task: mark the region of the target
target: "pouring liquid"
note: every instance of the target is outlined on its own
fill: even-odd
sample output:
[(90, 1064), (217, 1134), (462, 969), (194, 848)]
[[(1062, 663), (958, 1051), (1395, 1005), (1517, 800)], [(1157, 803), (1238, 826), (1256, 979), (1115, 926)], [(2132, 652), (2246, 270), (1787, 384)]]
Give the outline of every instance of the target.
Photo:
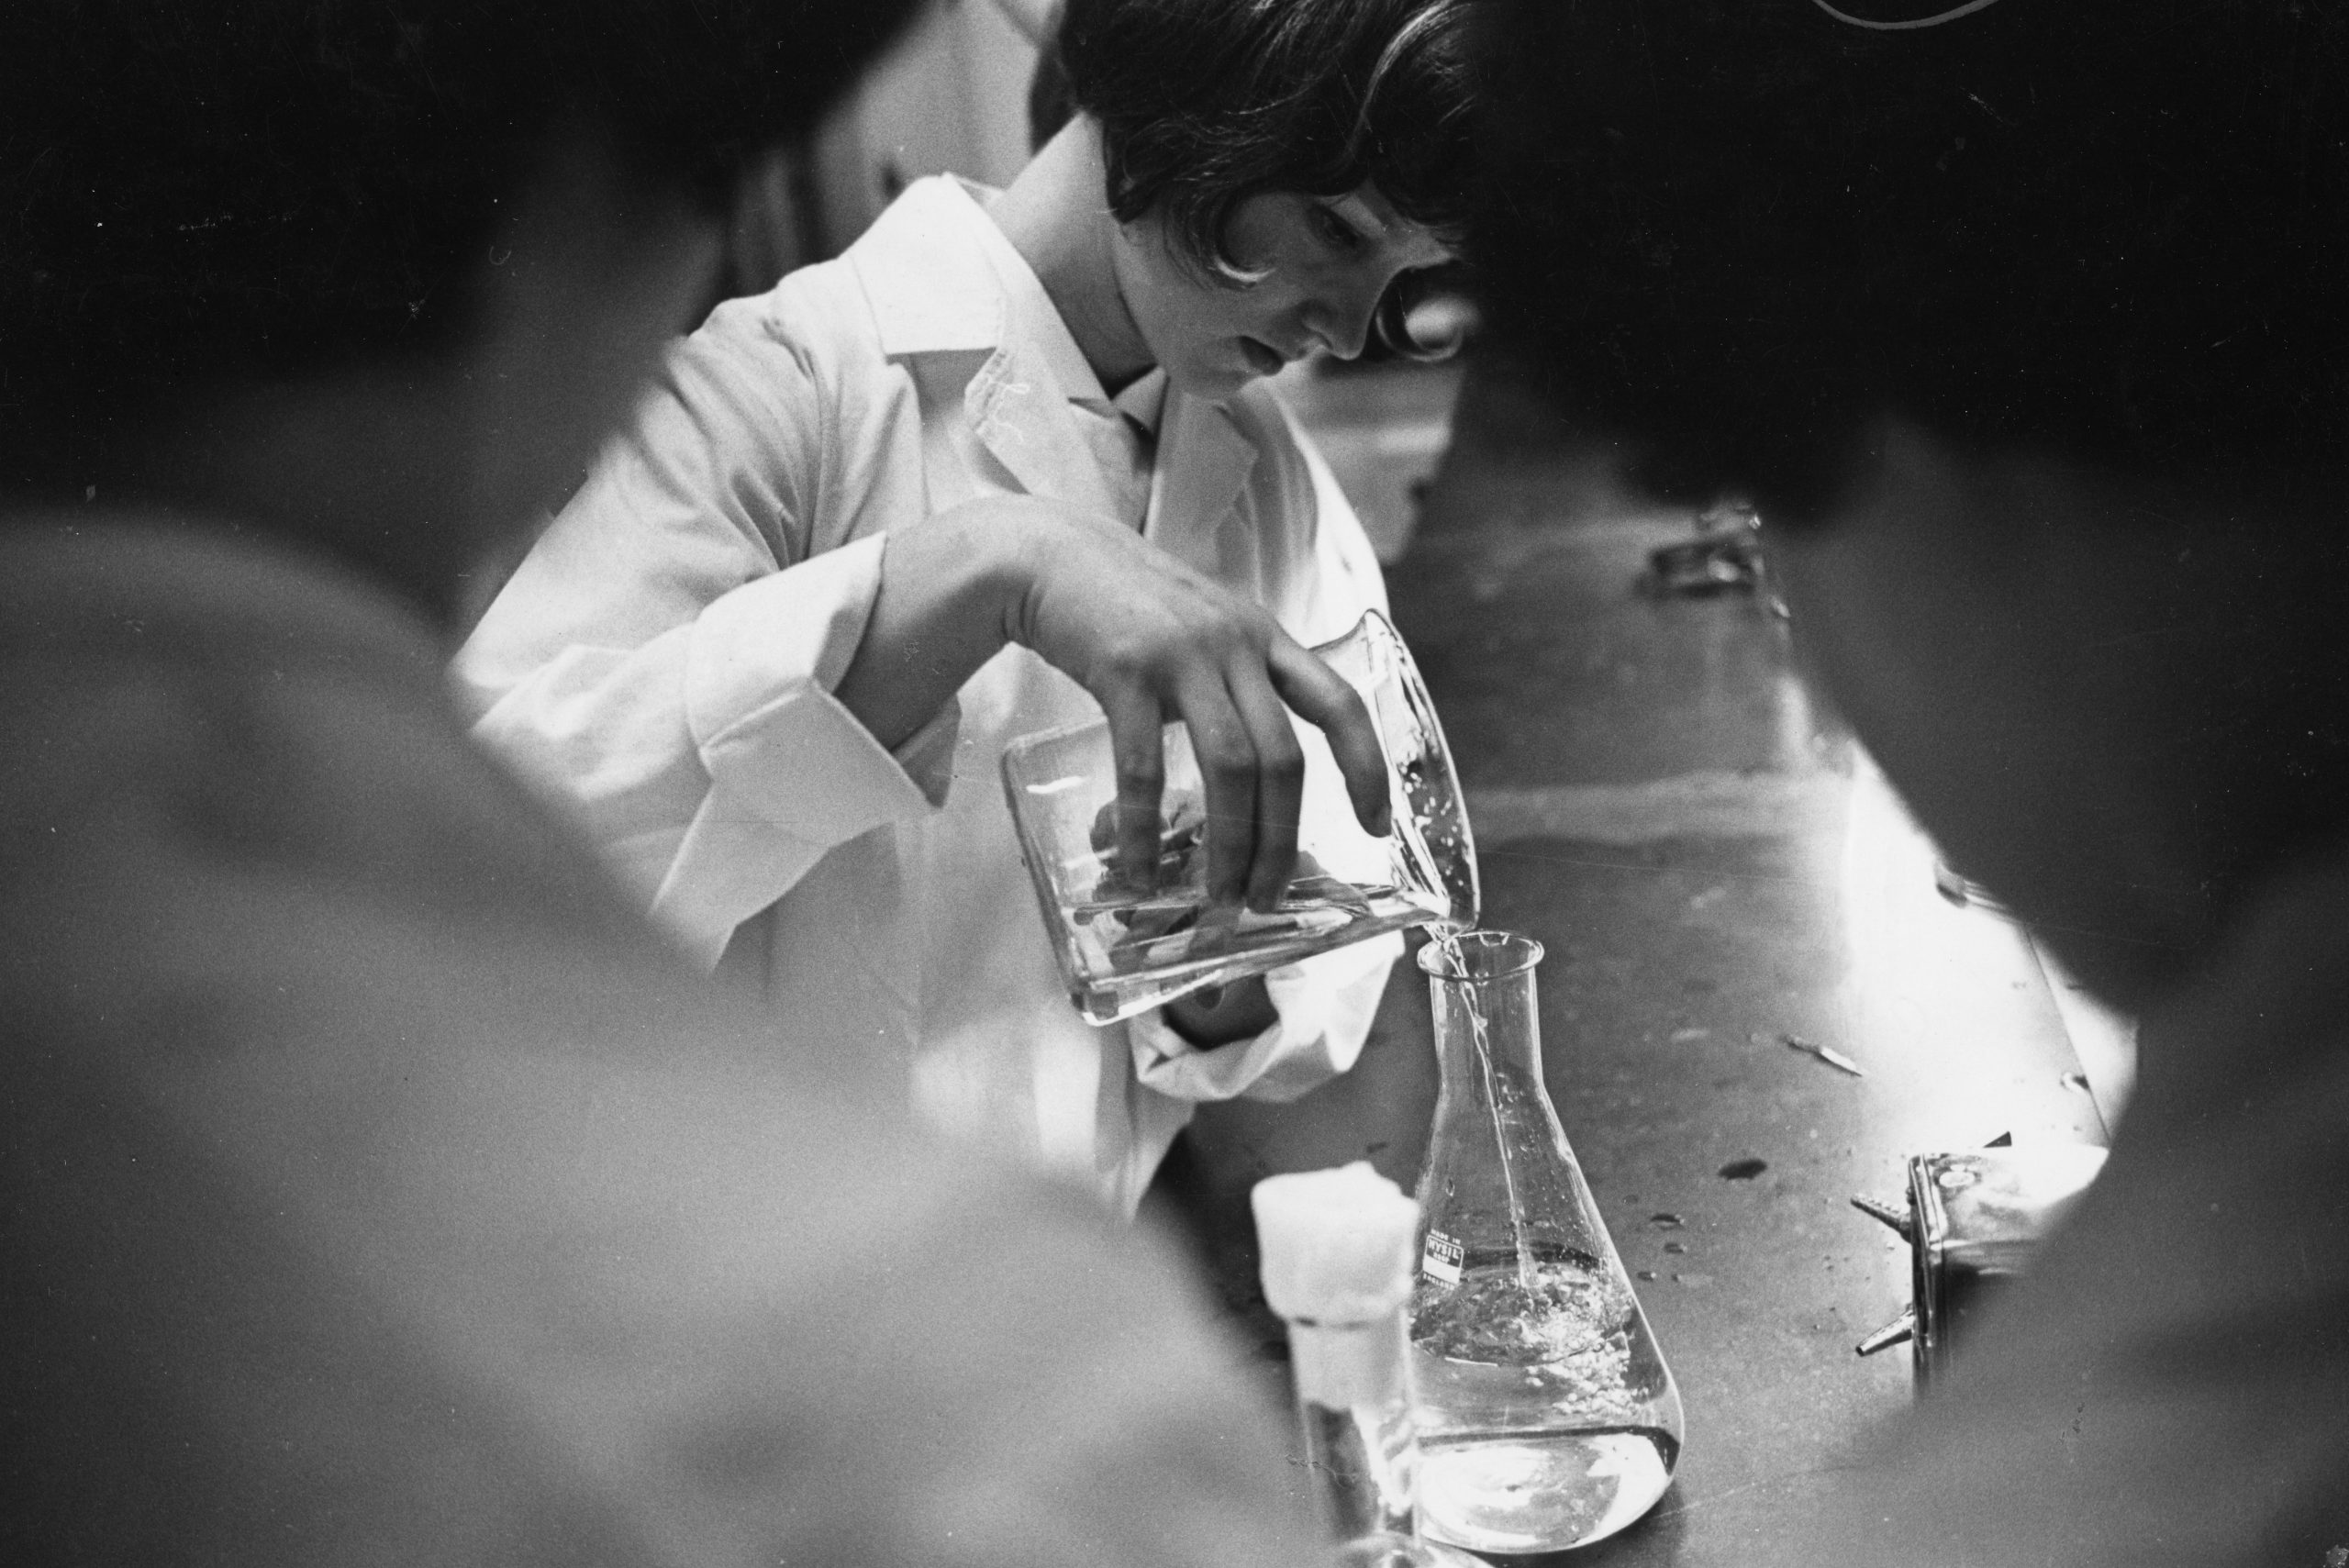
[(1497, 1075), (1492, 1060), (1489, 1030), (1477, 993), (1472, 987), (1465, 992), (1464, 998), (1501, 1169), (1520, 1284), (1530, 1305), (1535, 1294), (1536, 1284), (1524, 1210), (1512, 1161), (1511, 1142), (1505, 1131)]

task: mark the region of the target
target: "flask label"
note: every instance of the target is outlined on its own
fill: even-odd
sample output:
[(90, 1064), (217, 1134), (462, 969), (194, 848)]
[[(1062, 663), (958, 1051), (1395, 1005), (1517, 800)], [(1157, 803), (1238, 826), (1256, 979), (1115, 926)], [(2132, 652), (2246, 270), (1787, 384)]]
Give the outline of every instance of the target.
[(1422, 1253), (1421, 1274), (1448, 1285), (1457, 1285), (1461, 1279), (1464, 1251), (1462, 1243), (1440, 1231), (1431, 1229), (1427, 1235)]

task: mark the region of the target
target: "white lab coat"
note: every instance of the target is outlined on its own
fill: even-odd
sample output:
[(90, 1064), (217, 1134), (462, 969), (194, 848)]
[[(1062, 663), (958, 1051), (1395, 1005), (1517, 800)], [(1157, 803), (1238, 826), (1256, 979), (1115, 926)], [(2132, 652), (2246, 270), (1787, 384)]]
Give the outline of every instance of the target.
[[(902, 1056), (916, 1108), (939, 1127), (1005, 1144), (1130, 1212), (1197, 1099), (1295, 1096), (1354, 1062), (1399, 941), (1375, 940), (1277, 973), (1269, 984), (1281, 1021), (1256, 1040), (1198, 1051), (1152, 1015), (1100, 1029), (1082, 1021), (1058, 976), (997, 778), (1007, 741), (1099, 711), (1081, 687), (1022, 648), (1005, 649), (905, 745), (886, 751), (831, 695), (863, 638), (887, 534), (974, 495), (1026, 493), (1117, 516), (1116, 490), (1070, 402), (1109, 412), (1102, 391), (1037, 279), (981, 207), (987, 193), (942, 177), (911, 186), (841, 260), (794, 272), (764, 296), (729, 302), (674, 350), (637, 416), (499, 595), (458, 658), (457, 674), (482, 714), (475, 734), (565, 802), (691, 958), (762, 985), (794, 1049), (882, 1050)], [(1366, 539), (1325, 467), (1267, 388), (1252, 387), (1221, 406), (1163, 393), (1144, 537), (1264, 605), (1307, 644), (1339, 636), (1385, 595)], [(1154, 385), (1119, 401), (1148, 415)]]

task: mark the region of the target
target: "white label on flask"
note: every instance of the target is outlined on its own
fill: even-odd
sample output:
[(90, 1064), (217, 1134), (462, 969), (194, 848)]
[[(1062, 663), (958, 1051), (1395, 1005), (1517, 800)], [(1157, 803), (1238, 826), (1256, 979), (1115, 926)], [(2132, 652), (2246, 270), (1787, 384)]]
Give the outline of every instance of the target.
[(1424, 1275), (1448, 1285), (1455, 1285), (1460, 1282), (1464, 1251), (1462, 1243), (1440, 1231), (1431, 1229), (1427, 1235), (1422, 1255), (1421, 1271)]

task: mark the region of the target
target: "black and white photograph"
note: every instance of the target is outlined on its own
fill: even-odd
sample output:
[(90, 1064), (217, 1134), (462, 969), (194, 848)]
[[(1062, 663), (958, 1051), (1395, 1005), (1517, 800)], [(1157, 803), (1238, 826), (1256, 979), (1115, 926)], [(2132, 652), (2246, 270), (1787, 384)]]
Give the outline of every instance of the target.
[(66, 1568), (2349, 1568), (2349, 0), (0, 0), (0, 1563)]

